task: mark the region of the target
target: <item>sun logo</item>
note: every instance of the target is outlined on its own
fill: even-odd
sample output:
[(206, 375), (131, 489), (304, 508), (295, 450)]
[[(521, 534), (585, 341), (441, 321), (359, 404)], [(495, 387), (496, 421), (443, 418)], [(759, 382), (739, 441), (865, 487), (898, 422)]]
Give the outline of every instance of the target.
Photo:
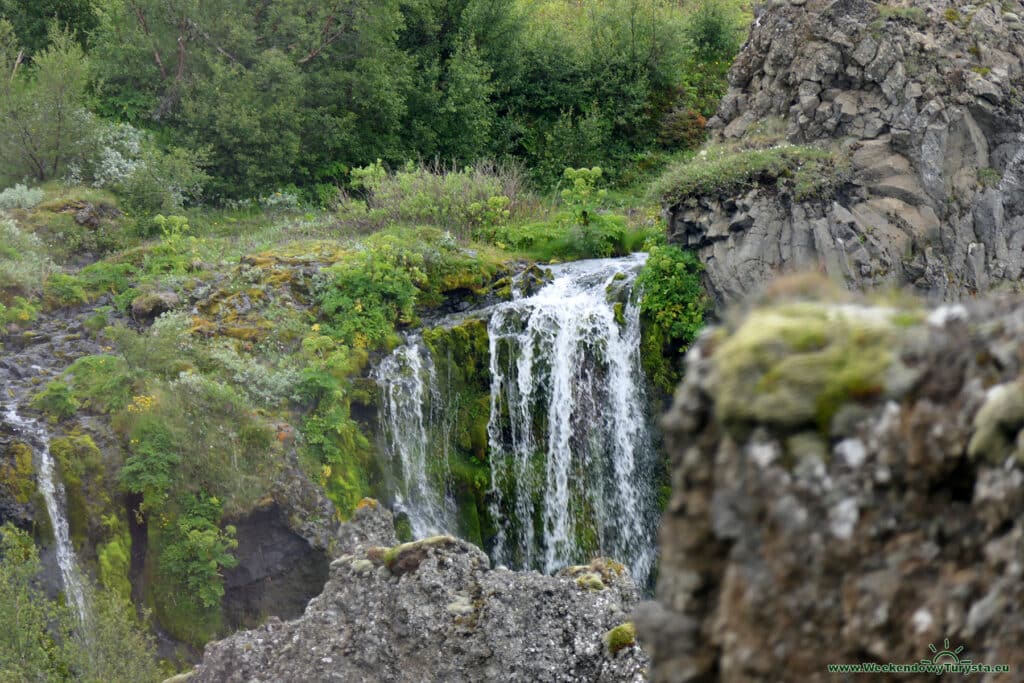
[(964, 649), (963, 645), (958, 646), (955, 650), (951, 650), (950, 642), (948, 638), (944, 639), (941, 651), (933, 644), (929, 644), (929, 650), (934, 654), (931, 659), (922, 659), (921, 663), (930, 663), (936, 665), (941, 665), (950, 668), (959, 665), (970, 665), (972, 660), (960, 659), (960, 654)]

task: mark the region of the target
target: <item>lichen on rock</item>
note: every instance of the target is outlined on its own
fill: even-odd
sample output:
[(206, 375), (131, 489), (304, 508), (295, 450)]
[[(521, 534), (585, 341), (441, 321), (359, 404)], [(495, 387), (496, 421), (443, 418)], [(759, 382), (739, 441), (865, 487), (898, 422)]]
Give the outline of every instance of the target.
[[(662, 522), (657, 599), (634, 613), (637, 630), (652, 655), (652, 681), (738, 680), (772, 682), (780, 680), (828, 681), (827, 663), (914, 662), (928, 656), (927, 645), (948, 638), (964, 645), (973, 661), (1007, 665), (1017, 672), (1024, 664), (1016, 632), (1024, 617), (1020, 557), (1024, 557), (1024, 464), (1019, 457), (1024, 431), (1022, 400), (1024, 306), (1010, 299), (989, 299), (930, 312), (907, 304), (817, 301), (794, 303), (765, 302), (748, 312), (725, 316), (726, 324), (705, 333), (689, 353), (686, 377), (664, 422), (675, 486)], [(831, 416), (826, 428), (819, 422), (823, 401)]]

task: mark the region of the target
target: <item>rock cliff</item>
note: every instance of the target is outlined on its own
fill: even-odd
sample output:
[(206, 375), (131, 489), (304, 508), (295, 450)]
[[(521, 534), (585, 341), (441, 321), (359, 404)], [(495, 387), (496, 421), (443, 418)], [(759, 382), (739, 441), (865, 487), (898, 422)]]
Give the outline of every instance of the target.
[[(1024, 666), (1024, 421), (1024, 304), (990, 300), (929, 310), (908, 304), (841, 301), (777, 301), (728, 317), (723, 326), (707, 331), (689, 353), (687, 374), (665, 423), (673, 471), (673, 492), (661, 529), (662, 558), (655, 602), (642, 604), (635, 621), (642, 642), (652, 655), (652, 681), (835, 681), (828, 663), (914, 663), (937, 656), (928, 646), (964, 646), (958, 657), (989, 665), (1010, 665), (1011, 673), (978, 675), (982, 681), (1018, 681)], [(933, 680), (930, 674), (894, 676), (891, 680)]]
[(635, 644), (629, 613), (637, 598), (636, 589), (621, 564), (596, 559), (591, 565), (566, 569), (557, 576), (490, 568), (487, 556), (473, 545), (446, 535), (397, 546), (390, 513), (372, 502), (358, 509), (352, 522), (342, 526), (338, 544), (342, 555), (331, 564), (330, 577), (321, 595), (310, 602), (303, 616), (287, 623), (274, 618), (257, 630), (243, 632), (207, 646), (203, 660), (190, 681), (194, 682), (265, 681), (443, 681), (455, 683), (462, 681), (644, 681), (648, 659)]
[(1019, 3), (930, 2), (876, 3), (865, 0), (774, 0), (759, 10), (750, 37), (730, 71), (730, 89), (708, 125), (713, 132), (712, 156), (724, 150), (741, 156), (754, 148), (778, 145), (808, 145), (827, 149), (836, 159), (824, 172), (833, 175), (823, 191), (801, 192), (785, 181), (792, 169), (774, 174), (754, 174), (737, 188), (711, 183), (698, 189), (666, 195), (670, 242), (696, 249), (706, 265), (707, 286), (719, 302), (741, 299), (780, 271), (815, 268), (855, 288), (911, 284), (945, 301), (998, 287), (1016, 288), (1024, 266), (1024, 190), (1020, 182), (1024, 156), (1024, 32)]

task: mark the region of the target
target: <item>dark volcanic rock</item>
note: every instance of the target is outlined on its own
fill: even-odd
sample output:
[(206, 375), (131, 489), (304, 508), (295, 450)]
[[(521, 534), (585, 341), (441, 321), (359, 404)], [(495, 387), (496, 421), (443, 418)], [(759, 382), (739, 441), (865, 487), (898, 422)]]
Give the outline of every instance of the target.
[(896, 6), (864, 0), (773, 0), (761, 11), (746, 44), (729, 73), (731, 86), (710, 126), (721, 144), (752, 147), (774, 125), (782, 142), (828, 146), (844, 159), (850, 177), (831, 194), (798, 200), (790, 190), (758, 186), (738, 196), (695, 196), (668, 208), (670, 242), (696, 249), (707, 267), (706, 283), (718, 302), (737, 300), (760, 287), (779, 271), (815, 268), (856, 289), (884, 284), (911, 284), (939, 299), (951, 300), (1000, 286), (1015, 288), (1024, 268), (1024, 136), (1024, 100), (1020, 81), (1024, 72), (1024, 29), (1018, 4), (951, 2), (912, 1)]
[[(651, 652), (653, 681), (834, 681), (842, 678), (826, 672), (827, 663), (913, 663), (932, 656), (928, 644), (965, 646), (960, 657), (978, 663), (1011, 665), (1010, 675), (976, 674), (980, 681), (1018, 681), (1024, 668), (1024, 358), (1024, 305), (1006, 300), (928, 310), (847, 303), (777, 303), (730, 317), (726, 326), (706, 332), (689, 353), (686, 378), (665, 421), (674, 489), (661, 528), (662, 557), (655, 602), (642, 606), (636, 619), (641, 639)], [(875, 680), (934, 680), (930, 674), (871, 678)]]
[(627, 621), (637, 590), (621, 566), (604, 560), (554, 576), (489, 568), (488, 558), (475, 546), (451, 537), (438, 537), (392, 547), (395, 541), (391, 514), (373, 503), (362, 507), (340, 533), (340, 547), (345, 553), (331, 564), (331, 577), (320, 596), (311, 601), (303, 617), (287, 623), (274, 618), (264, 626), (208, 645), (202, 662), (191, 680), (196, 682), (261, 681), (410, 681), (476, 682), (481, 681), (644, 681), (647, 658), (637, 646), (627, 645), (612, 655), (604, 634)]

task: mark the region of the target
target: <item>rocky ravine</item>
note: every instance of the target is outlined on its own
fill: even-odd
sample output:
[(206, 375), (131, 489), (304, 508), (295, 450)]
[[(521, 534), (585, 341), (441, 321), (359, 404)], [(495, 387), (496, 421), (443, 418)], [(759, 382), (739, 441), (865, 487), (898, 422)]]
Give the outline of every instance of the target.
[[(673, 470), (673, 493), (661, 530), (662, 559), (655, 603), (644, 603), (636, 620), (641, 640), (651, 653), (653, 681), (845, 681), (825, 670), (828, 663), (913, 663), (930, 657), (929, 644), (966, 647), (959, 657), (978, 663), (1010, 665), (1010, 674), (976, 674), (972, 681), (1020, 681), (1024, 664), (1024, 303), (992, 300), (928, 311), (910, 306), (869, 305), (851, 300), (836, 302), (775, 303), (740, 314), (704, 334), (689, 354), (687, 377), (665, 422)], [(900, 675), (872, 680), (934, 680), (935, 675)]]
[(830, 146), (845, 158), (851, 176), (830, 196), (800, 201), (769, 182), (737, 196), (697, 195), (668, 208), (670, 241), (697, 250), (705, 264), (708, 288), (719, 302), (740, 299), (782, 270), (815, 268), (858, 289), (880, 284), (912, 284), (946, 301), (1016, 282), (1024, 269), (1024, 38), (1024, 9), (1019, 2), (968, 3), (961, 0), (876, 3), (865, 0), (772, 0), (761, 7), (749, 39), (730, 71), (730, 88), (709, 126), (720, 144), (745, 146), (778, 116), (786, 142)]
[(637, 591), (621, 564), (596, 559), (590, 566), (565, 569), (557, 576), (489, 568), (488, 556), (471, 544), (446, 535), (397, 546), (390, 513), (368, 500), (340, 531), (341, 556), (333, 562), (324, 592), (310, 602), (303, 617), (285, 623), (273, 617), (266, 625), (208, 645), (202, 662), (190, 679), (191, 683), (243, 681), (447, 682), (508, 681), (640, 682), (647, 678), (647, 658), (635, 644), (629, 614), (637, 598)]

